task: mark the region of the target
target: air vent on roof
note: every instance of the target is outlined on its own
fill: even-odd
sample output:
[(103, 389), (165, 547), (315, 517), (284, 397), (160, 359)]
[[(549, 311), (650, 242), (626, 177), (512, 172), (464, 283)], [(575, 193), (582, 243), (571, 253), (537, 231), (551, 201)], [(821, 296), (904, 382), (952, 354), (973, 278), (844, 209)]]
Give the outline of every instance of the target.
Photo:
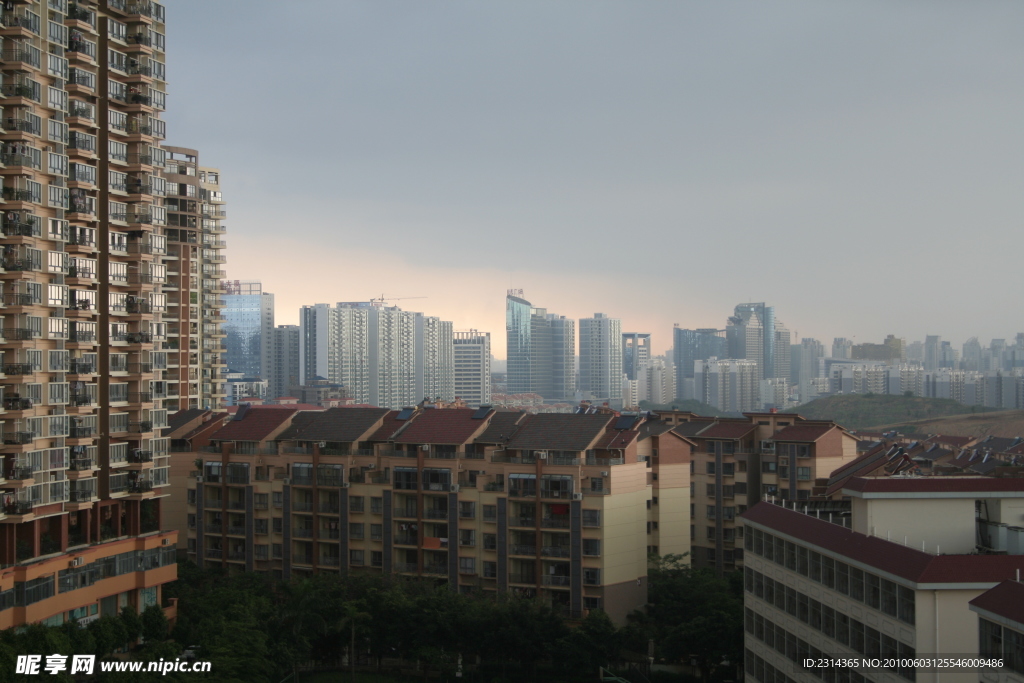
[(242, 420), (247, 413), (251, 408), (251, 404), (247, 403), (240, 403), (237, 411), (234, 416), (233, 420), (236, 421)]
[(636, 416), (628, 415), (626, 416), (620, 416), (616, 421), (613, 428), (617, 430), (627, 430), (631, 428), (636, 420)]
[(473, 413), (472, 419), (476, 420), (483, 419), (491, 412), (491, 406), (485, 405), (486, 406), (481, 406)]
[(402, 409), (395, 419), (400, 420), (408, 420), (412, 416), (416, 409), (407, 407)]

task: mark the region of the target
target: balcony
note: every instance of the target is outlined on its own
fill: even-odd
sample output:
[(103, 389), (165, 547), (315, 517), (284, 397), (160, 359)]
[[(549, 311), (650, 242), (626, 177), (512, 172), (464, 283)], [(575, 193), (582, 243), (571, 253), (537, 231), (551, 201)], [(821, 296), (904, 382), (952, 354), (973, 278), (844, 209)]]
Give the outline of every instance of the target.
[(549, 528), (570, 528), (570, 520), (568, 515), (564, 516), (544, 517), (542, 521), (542, 527)]
[(394, 542), (397, 545), (404, 545), (417, 546), (419, 543), (417, 533), (397, 533)]
[(22, 515), (31, 513), (37, 501), (17, 501), (6, 505), (3, 508), (4, 513), (8, 515)]
[(147, 344), (152, 343), (152, 335), (147, 332), (128, 332), (125, 336), (125, 341), (130, 344)]
[(568, 546), (543, 546), (540, 554), (545, 557), (568, 558), (570, 555), (570, 550)]
[(12, 480), (21, 481), (31, 479), (34, 477), (35, 471), (31, 466), (15, 466), (10, 469), (8, 473), (7, 479)]
[(140, 422), (135, 422), (129, 423), (128, 433), (145, 433), (153, 431), (153, 425), (152, 421), (142, 421)]
[(2, 364), (2, 373), (6, 375), (29, 375), (34, 373), (34, 369), (31, 364), (15, 363), (10, 364)]
[(153, 482), (148, 480), (137, 480), (135, 481), (129, 481), (127, 489), (129, 493), (138, 494), (150, 492), (153, 490)]
[(207, 533), (219, 534), (223, 532), (223, 525), (220, 523), (207, 523), (204, 528)]
[(428, 509), (424, 511), (424, 519), (431, 519), (444, 520), (448, 519), (448, 508), (438, 508), (436, 509)]
[(96, 404), (96, 399), (93, 395), (85, 394), (72, 393), (69, 398), (69, 405), (73, 407), (84, 407)]
[(318, 565), (329, 566), (340, 566), (340, 560), (339, 556), (326, 555), (320, 557), (318, 561)]
[(551, 575), (544, 575), (542, 581), (543, 585), (554, 586), (569, 587), (571, 583), (571, 579), (569, 576)]
[(134, 450), (129, 453), (128, 462), (138, 464), (153, 462), (153, 451), (149, 450)]
[(296, 538), (313, 538), (314, 532), (313, 528), (298, 528), (293, 530), (293, 536)]
[(93, 363), (75, 359), (72, 359), (68, 370), (69, 374), (96, 374), (96, 368)]
[(536, 516), (520, 515), (518, 516), (509, 516), (509, 523), (511, 526), (528, 527), (536, 527)]
[(24, 445), (33, 443), (35, 436), (34, 432), (9, 432), (3, 434), (3, 443), (6, 445)]
[(227, 531), (228, 535), (238, 535), (243, 536), (246, 534), (246, 530), (244, 526), (228, 526)]
[(521, 555), (536, 556), (536, 546), (530, 545), (524, 545), (518, 544), (510, 546), (510, 553), (514, 555)]
[(96, 432), (96, 428), (92, 426), (72, 426), (69, 430), (69, 438), (90, 438), (94, 436)]
[(70, 460), (70, 469), (73, 471), (88, 471), (94, 469), (96, 465), (94, 460), (90, 458), (78, 458)]

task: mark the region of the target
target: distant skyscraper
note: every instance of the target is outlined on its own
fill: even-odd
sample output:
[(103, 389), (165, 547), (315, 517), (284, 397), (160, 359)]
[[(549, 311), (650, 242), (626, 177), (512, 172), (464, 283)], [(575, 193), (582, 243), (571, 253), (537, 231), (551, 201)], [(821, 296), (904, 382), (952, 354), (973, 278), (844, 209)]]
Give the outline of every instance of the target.
[(962, 361), (963, 369), (969, 371), (979, 371), (983, 370), (983, 349), (977, 337), (972, 337), (964, 343), (962, 349)]
[(757, 377), (757, 364), (751, 360), (723, 359), (695, 360), (694, 379), (697, 400), (722, 410), (735, 413), (760, 409), (760, 382)]
[(271, 342), (270, 367), (268, 379), (268, 398), (274, 399), (289, 394), (290, 387), (300, 385), (300, 364), (301, 328), (297, 325), (282, 325), (274, 328), (271, 334)]
[(846, 338), (835, 338), (832, 345), (832, 357), (839, 359), (852, 359), (853, 341)]
[(595, 313), (594, 317), (579, 320), (580, 366), (580, 390), (594, 399), (608, 399), (618, 402), (622, 397), (622, 343), (621, 320), (610, 318), (602, 313)]
[(356, 402), (391, 408), (414, 405), (426, 398), (451, 401), (454, 397), (453, 323), (419, 313), (406, 311), (372, 302), (343, 302), (334, 307), (324, 304), (303, 307), (300, 312), (301, 334), (301, 381), (304, 386), (317, 376), (343, 386), (347, 394)]
[(733, 358), (753, 360), (758, 363), (760, 378), (776, 377), (776, 324), (774, 307), (768, 306), (763, 302), (756, 303), (742, 303), (737, 305), (727, 327), (727, 336), (730, 340), (730, 354)]
[(675, 368), (676, 376), (675, 389), (677, 393), (674, 398), (695, 398), (693, 389), (686, 390), (687, 385), (692, 387), (692, 380), (694, 376), (694, 361), (712, 358), (724, 358), (729, 355), (726, 331), (706, 328), (696, 329), (684, 329), (676, 327), (673, 330), (673, 345), (672, 358)]
[(491, 368), (490, 333), (470, 330), (454, 332), (454, 372), (455, 396), (461, 398), (471, 407), (489, 404), (491, 400)]
[(226, 351), (225, 356), (228, 372), (241, 373), (244, 378), (267, 378), (270, 362), (270, 338), (274, 323), (274, 295), (263, 291), (259, 281), (237, 281), (227, 280), (222, 283), (225, 290), (222, 313), (225, 319), (222, 329), (226, 336), (225, 343)]
[(651, 359), (651, 335), (647, 333), (623, 333), (622, 338), (623, 362), (623, 371), (629, 380), (640, 380)]
[(507, 380), (507, 392), (511, 394), (536, 393), (547, 399), (571, 399), (575, 392), (575, 322), (562, 316), (548, 313), (546, 309), (534, 307), (530, 302), (522, 298), (522, 290), (510, 290), (506, 300)]
[(941, 367), (942, 357), (942, 344), (941, 337), (936, 335), (930, 335), (926, 337), (924, 348), (924, 367), (925, 371), (929, 371), (937, 369)]

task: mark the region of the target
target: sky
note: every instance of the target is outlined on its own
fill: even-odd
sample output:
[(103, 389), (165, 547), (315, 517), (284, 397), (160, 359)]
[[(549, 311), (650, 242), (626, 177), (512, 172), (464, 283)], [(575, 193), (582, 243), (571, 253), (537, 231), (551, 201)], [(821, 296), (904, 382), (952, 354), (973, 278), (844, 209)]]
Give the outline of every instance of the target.
[(504, 357), (504, 297), (511, 287), (547, 311), (580, 319), (599, 311), (623, 320), (623, 331), (651, 332), (656, 354), (671, 346), (671, 326), (722, 328), (736, 303), (765, 300), (798, 336), (880, 342), (890, 332), (913, 341), (937, 333), (959, 345), (969, 336), (1011, 338), (1024, 327), (1017, 302), (1024, 278), (1020, 265), (1024, 138), (1024, 3), (1013, 1), (704, 2), (614, 1), (417, 2), (381, 0), (168, 0), (168, 144), (200, 149), (200, 163), (220, 168), (228, 216), (228, 278), (260, 280), (276, 296), (276, 323), (297, 324), (300, 305), (388, 297), (424, 297), (394, 303), (491, 333), (494, 355)]

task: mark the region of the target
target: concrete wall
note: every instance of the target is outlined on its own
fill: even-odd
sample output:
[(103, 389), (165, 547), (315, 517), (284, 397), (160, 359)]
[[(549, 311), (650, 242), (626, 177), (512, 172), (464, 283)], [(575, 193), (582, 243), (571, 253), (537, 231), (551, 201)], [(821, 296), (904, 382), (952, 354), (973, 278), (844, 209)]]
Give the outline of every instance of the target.
[[(961, 554), (974, 552), (976, 544), (975, 501), (971, 499), (915, 499), (909, 502), (897, 499), (870, 499), (854, 498), (852, 502), (852, 530), (903, 544), (905, 536), (907, 545), (916, 549), (922, 549), (922, 541), (928, 553)], [(936, 524), (936, 520), (942, 520), (942, 524)]]

